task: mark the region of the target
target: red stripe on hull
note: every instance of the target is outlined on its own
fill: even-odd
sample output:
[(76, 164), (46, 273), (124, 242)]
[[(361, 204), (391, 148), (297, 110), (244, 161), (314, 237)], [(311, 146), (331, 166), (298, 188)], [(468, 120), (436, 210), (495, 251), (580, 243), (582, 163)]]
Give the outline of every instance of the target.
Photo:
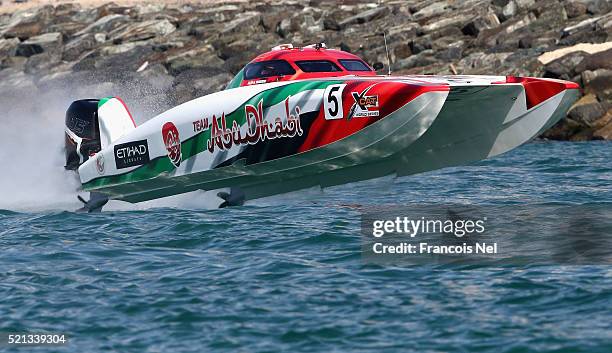
[[(449, 85), (433, 85), (423, 86), (397, 82), (373, 81), (347, 81), (342, 94), (344, 118), (336, 120), (325, 120), (324, 104), (320, 108), (319, 113), (312, 125), (305, 142), (299, 148), (300, 153), (338, 141), (357, 132), (394, 112), (420, 95), (430, 91), (449, 91)], [(371, 107), (370, 110), (379, 112), (379, 116), (362, 117), (348, 116), (356, 103), (353, 93), (370, 97), (376, 97), (378, 107)]]
[(573, 82), (549, 79), (543, 79), (528, 77), (524, 77), (506, 76), (506, 82), (494, 82), (494, 84), (513, 83), (521, 83), (524, 87), (526, 95), (527, 109), (530, 109), (559, 93), (567, 89), (580, 89), (579, 85)]

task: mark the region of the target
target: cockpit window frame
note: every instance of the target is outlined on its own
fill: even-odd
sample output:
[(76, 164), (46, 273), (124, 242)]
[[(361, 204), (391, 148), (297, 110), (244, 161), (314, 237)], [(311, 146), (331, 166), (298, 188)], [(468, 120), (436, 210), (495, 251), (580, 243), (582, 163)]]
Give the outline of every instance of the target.
[[(340, 59), (338, 60), (341, 66), (346, 70), (350, 72), (371, 72), (373, 71), (366, 63), (361, 60), (357, 59)], [(347, 67), (345, 63), (347, 63), (348, 62), (354, 62), (358, 63), (363, 64), (365, 69), (359, 70), (352, 70)]]
[[(319, 59), (317, 60), (303, 60), (295, 61), (296, 66), (297, 66), (305, 73), (324, 73), (328, 72), (330, 73), (343, 72), (342, 68), (340, 68), (337, 64), (332, 61), (323, 59)], [(322, 71), (314, 70), (316, 71), (309, 70), (305, 70), (305, 64), (314, 63), (318, 63), (324, 62), (329, 64), (337, 70), (333, 71)]]
[[(262, 79), (270, 77), (281, 76), (293, 75), (297, 72), (295, 70), (288, 61), (280, 59), (274, 60), (268, 60), (264, 61), (252, 62), (246, 65), (243, 72), (244, 80), (251, 80)], [(276, 71), (272, 73), (268, 74), (260, 75), (250, 75), (249, 68), (258, 65), (264, 65), (266, 64), (281, 64), (283, 71)], [(260, 72), (260, 70), (257, 71)]]

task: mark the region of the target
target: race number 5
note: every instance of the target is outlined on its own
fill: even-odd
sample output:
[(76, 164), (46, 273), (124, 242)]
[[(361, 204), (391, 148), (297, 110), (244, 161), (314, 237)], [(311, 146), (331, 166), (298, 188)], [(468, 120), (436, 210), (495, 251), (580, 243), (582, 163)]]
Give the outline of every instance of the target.
[(325, 119), (330, 120), (343, 119), (343, 112), (342, 93), (346, 84), (334, 84), (326, 87), (324, 94), (324, 102)]

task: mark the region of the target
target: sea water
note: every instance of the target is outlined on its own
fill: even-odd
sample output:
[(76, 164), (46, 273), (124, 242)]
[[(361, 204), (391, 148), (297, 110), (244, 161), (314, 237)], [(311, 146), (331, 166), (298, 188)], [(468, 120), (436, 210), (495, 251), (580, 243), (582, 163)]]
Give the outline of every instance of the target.
[(360, 208), (379, 205), (448, 204), (520, 207), (542, 203), (577, 205), (600, 204), (609, 210), (612, 203), (612, 144), (608, 142), (574, 143), (534, 142), (501, 156), (478, 163), (395, 179), (391, 177), (316, 191), (312, 190), (250, 202), (246, 206), (216, 210), (187, 207), (166, 207), (163, 202), (149, 208), (80, 215), (50, 204), (38, 209), (4, 201), (0, 219), (0, 332), (61, 332), (69, 336), (69, 343), (50, 350), (78, 352), (116, 351), (123, 352), (192, 352), (215, 351), (240, 352), (358, 352), (362, 351), (475, 352), (612, 352), (612, 268), (604, 263), (579, 266), (564, 264), (502, 266), (480, 265), (379, 265), (364, 263), (361, 252)]

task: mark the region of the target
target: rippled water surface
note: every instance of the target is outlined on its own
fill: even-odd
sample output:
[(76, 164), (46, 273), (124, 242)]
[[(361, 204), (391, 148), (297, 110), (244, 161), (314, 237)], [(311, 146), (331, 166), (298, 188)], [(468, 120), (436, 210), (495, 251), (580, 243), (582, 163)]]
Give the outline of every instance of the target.
[(612, 352), (612, 268), (606, 265), (493, 267), (487, 266), (442, 267), (437, 265), (400, 267), (367, 265), (361, 261), (359, 229), (360, 206), (420, 203), (460, 203), (480, 205), (516, 205), (553, 202), (577, 204), (612, 203), (612, 143), (565, 143), (535, 142), (498, 158), (471, 165), (397, 179), (386, 178), (316, 192), (312, 190), (251, 203), (243, 207), (211, 211), (170, 208), (107, 212), (91, 215), (60, 211), (30, 212), (0, 210), (0, 331), (48, 331), (68, 333), (72, 341), (59, 351), (89, 352), (114, 350), (123, 352), (216, 351), (271, 352), (275, 351), (344, 352), (375, 351), (464, 352), (517, 352), (540, 351), (569, 352)]

